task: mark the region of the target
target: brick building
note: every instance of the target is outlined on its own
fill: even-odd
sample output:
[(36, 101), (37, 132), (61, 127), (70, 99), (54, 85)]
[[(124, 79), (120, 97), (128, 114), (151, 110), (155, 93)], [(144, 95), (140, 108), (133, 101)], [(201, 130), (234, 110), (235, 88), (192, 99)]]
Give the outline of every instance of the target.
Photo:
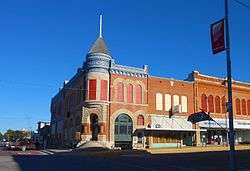
[[(166, 78), (150, 76), (147, 64), (140, 68), (127, 66), (116, 64), (109, 51), (101, 34), (88, 52), (81, 68), (79, 68), (71, 80), (65, 81), (63, 86), (57, 94), (52, 98), (51, 105), (51, 143), (55, 145), (64, 145), (83, 144), (89, 141), (96, 141), (101, 144), (108, 147), (125, 147), (132, 148), (185, 146), (198, 145), (205, 142), (211, 144), (222, 144), (227, 142), (227, 124), (226, 103), (227, 92), (225, 79), (203, 75), (194, 70), (185, 80), (177, 80)], [(236, 143), (250, 142), (250, 84), (236, 81), (233, 81), (233, 87), (234, 115), (235, 121)], [(212, 122), (205, 121), (198, 124), (194, 125), (187, 121), (187, 116), (202, 109), (210, 113), (220, 126)]]

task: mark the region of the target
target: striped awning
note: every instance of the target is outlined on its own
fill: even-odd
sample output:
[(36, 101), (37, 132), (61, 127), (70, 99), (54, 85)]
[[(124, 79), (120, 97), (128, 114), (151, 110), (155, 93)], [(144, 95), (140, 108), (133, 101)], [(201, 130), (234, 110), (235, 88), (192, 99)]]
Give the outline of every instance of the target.
[[(169, 116), (155, 115), (157, 116), (151, 116), (151, 127), (149, 128), (144, 128), (147, 130), (161, 130), (178, 131), (196, 131), (196, 129), (194, 129), (192, 123), (187, 121), (187, 117), (176, 116), (169, 118)], [(204, 129), (198, 129), (201, 131), (207, 131)]]

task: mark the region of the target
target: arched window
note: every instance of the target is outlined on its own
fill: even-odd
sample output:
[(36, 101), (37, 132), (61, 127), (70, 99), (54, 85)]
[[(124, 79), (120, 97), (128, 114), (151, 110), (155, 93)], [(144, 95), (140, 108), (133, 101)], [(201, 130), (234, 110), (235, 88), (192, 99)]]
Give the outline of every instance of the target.
[(201, 107), (203, 111), (207, 111), (207, 96), (204, 94), (202, 94), (201, 99)]
[(209, 95), (208, 98), (208, 111), (213, 113), (214, 111), (214, 100), (212, 95)]
[(236, 107), (236, 114), (240, 115), (241, 114), (241, 110), (240, 99), (238, 97), (235, 101)]
[(221, 97), (217, 96), (215, 98), (215, 112), (217, 113), (221, 113), (221, 109), (220, 98)]
[(124, 84), (121, 82), (120, 81), (117, 85), (117, 101), (122, 102), (124, 101)]
[(248, 100), (247, 103), (248, 115), (250, 115), (250, 100)]
[(161, 93), (156, 93), (156, 110), (163, 110), (163, 98)]
[(142, 104), (142, 89), (141, 85), (136, 85), (136, 103), (138, 104)]
[(248, 114), (247, 113), (246, 100), (244, 98), (241, 102), (242, 108), (242, 114), (244, 115)]
[(127, 103), (133, 103), (133, 85), (132, 84), (128, 84), (127, 89)]
[(144, 117), (141, 115), (140, 114), (137, 118), (137, 125), (144, 125)]
[(226, 107), (227, 109), (226, 104), (226, 99), (224, 95), (221, 100), (222, 113), (226, 113), (227, 111), (227, 110)]

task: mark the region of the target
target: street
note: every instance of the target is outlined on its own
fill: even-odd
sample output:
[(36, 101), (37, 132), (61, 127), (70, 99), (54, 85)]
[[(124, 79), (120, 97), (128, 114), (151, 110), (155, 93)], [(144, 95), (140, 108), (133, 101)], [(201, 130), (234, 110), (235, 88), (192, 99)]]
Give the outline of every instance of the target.
[[(199, 171), (228, 170), (228, 159), (227, 152), (215, 152), (197, 153), (175, 154), (164, 154), (152, 155), (147, 153), (143, 154), (134, 154), (132, 153), (116, 155), (108, 155), (88, 156), (83, 153), (74, 153), (72, 152), (49, 155), (40, 151), (15, 152), (11, 151), (0, 151), (0, 171), (53, 171), (96, 170), (106, 170), (117, 171), (115, 170), (123, 171), (127, 170), (131, 171), (135, 170), (150, 171), (158, 171), (162, 170), (175, 171)], [(250, 171), (250, 151), (246, 150), (237, 151), (237, 158), (238, 170), (246, 171)]]

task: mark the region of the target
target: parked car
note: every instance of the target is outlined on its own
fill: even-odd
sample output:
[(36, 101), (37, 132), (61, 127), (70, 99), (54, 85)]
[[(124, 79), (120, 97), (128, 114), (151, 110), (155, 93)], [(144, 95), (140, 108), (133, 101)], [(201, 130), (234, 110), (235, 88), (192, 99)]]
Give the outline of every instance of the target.
[(34, 143), (33, 144), (32, 140), (28, 139), (20, 139), (16, 141), (15, 145), (15, 149), (19, 149), (23, 151), (26, 151), (28, 148), (28, 150), (32, 150), (36, 149), (36, 147)]
[(6, 148), (6, 149), (10, 150), (15, 149), (15, 142), (13, 141), (11, 142), (6, 142), (6, 146), (5, 144)]

